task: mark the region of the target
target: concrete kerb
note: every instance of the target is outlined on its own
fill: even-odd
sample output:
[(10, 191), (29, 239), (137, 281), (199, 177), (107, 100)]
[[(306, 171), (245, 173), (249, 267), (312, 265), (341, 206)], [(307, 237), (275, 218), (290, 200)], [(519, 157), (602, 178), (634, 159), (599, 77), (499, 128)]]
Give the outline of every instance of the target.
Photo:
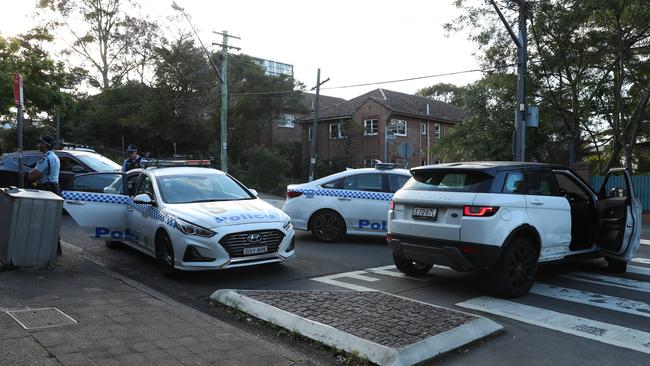
[(399, 349), (378, 344), (322, 323), (307, 319), (240, 294), (233, 290), (216, 290), (211, 296), (213, 300), (242, 311), (260, 319), (289, 330), (298, 332), (304, 336), (327, 345), (339, 348), (351, 353), (356, 353), (379, 365), (401, 366), (412, 365), (430, 359), (486, 337), (502, 330), (502, 326), (486, 318), (476, 316), (475, 320), (460, 326)]

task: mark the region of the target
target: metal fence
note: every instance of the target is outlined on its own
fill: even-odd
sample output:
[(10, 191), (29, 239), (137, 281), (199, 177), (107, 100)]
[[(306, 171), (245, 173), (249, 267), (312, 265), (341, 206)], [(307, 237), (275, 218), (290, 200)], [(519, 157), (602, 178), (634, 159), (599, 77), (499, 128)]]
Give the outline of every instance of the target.
[[(643, 210), (650, 210), (650, 175), (638, 175), (636, 176), (632, 176), (632, 183), (634, 187), (634, 190), (641, 203)], [(615, 186), (623, 187), (625, 183), (623, 181), (621, 176), (615, 176), (610, 178), (607, 185), (607, 189), (610, 189)], [(605, 176), (591, 176), (591, 185), (597, 190), (599, 190), (604, 180)]]

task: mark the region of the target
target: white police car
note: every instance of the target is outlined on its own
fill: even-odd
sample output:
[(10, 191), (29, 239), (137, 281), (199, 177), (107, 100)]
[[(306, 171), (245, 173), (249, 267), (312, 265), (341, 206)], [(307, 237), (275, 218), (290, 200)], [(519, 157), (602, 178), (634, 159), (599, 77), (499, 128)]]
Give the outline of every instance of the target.
[(413, 178), (394, 196), (389, 213), (387, 240), (394, 253), (394, 260), (398, 269), (411, 276), (425, 275), (434, 264), (444, 265), (460, 271), (487, 270), (493, 277), (493, 283), (501, 296), (515, 297), (525, 295), (534, 283), (538, 263), (574, 258), (606, 257), (611, 271), (625, 273), (627, 264), (640, 246), (641, 220), (641, 206), (635, 195), (630, 175), (623, 169), (610, 170), (598, 193), (568, 168), (558, 165), (512, 162), (445, 163), (411, 169)]
[(255, 191), (248, 189), (229, 175), (214, 169), (186, 167), (135, 170), (128, 173), (93, 173), (76, 176), (63, 192), (65, 200), (64, 207), (84, 231), (94, 238), (105, 240), (110, 248), (123, 243), (155, 258), (163, 275), (171, 275), (177, 270), (204, 270), (229, 268), (284, 261), (294, 256), (295, 236), (289, 217), (280, 210), (257, 198)]
[(393, 195), (411, 176), (407, 169), (394, 169), (392, 164), (378, 164), (373, 168), (351, 169), (322, 178), (308, 183), (287, 186), (287, 198), (283, 208), (284, 212), (289, 215), (294, 226), (298, 230), (311, 231), (316, 239), (325, 242), (333, 242), (346, 234), (356, 234), (384, 236), (386, 232), (386, 220), (389, 203)]

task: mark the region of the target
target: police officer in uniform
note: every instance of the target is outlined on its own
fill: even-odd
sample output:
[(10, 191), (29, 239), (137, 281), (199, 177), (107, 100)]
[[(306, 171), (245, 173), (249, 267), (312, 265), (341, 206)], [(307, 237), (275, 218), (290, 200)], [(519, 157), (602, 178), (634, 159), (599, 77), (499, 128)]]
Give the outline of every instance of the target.
[[(38, 189), (49, 191), (61, 196), (61, 190), (59, 183), (60, 161), (56, 154), (52, 151), (54, 147), (55, 141), (51, 136), (43, 136), (39, 139), (39, 143), (38, 147), (42, 154), (41, 158), (36, 165), (27, 175), (29, 181), (37, 182)], [(62, 254), (60, 239), (56, 250), (58, 255)]]
[(129, 154), (129, 158), (125, 159), (122, 165), (122, 172), (127, 172), (133, 169), (141, 168), (142, 157), (138, 155), (138, 151), (136, 145), (130, 144), (127, 149), (127, 153)]

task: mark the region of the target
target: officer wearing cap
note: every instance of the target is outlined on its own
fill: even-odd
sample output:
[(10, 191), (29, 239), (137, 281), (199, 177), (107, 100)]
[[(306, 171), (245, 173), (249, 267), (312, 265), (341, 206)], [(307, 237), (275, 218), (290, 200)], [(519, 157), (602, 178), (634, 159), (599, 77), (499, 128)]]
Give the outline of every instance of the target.
[(125, 159), (122, 165), (122, 172), (127, 172), (133, 169), (141, 168), (142, 157), (138, 155), (138, 151), (135, 145), (132, 144), (127, 147), (127, 153), (129, 154), (129, 158)]
[(61, 195), (61, 190), (59, 184), (60, 161), (56, 154), (52, 151), (55, 143), (55, 140), (50, 136), (42, 136), (39, 140), (39, 149), (42, 154), (41, 158), (33, 169), (29, 172), (27, 177), (31, 181), (38, 182), (38, 187), (40, 189), (52, 192), (58, 195)]

